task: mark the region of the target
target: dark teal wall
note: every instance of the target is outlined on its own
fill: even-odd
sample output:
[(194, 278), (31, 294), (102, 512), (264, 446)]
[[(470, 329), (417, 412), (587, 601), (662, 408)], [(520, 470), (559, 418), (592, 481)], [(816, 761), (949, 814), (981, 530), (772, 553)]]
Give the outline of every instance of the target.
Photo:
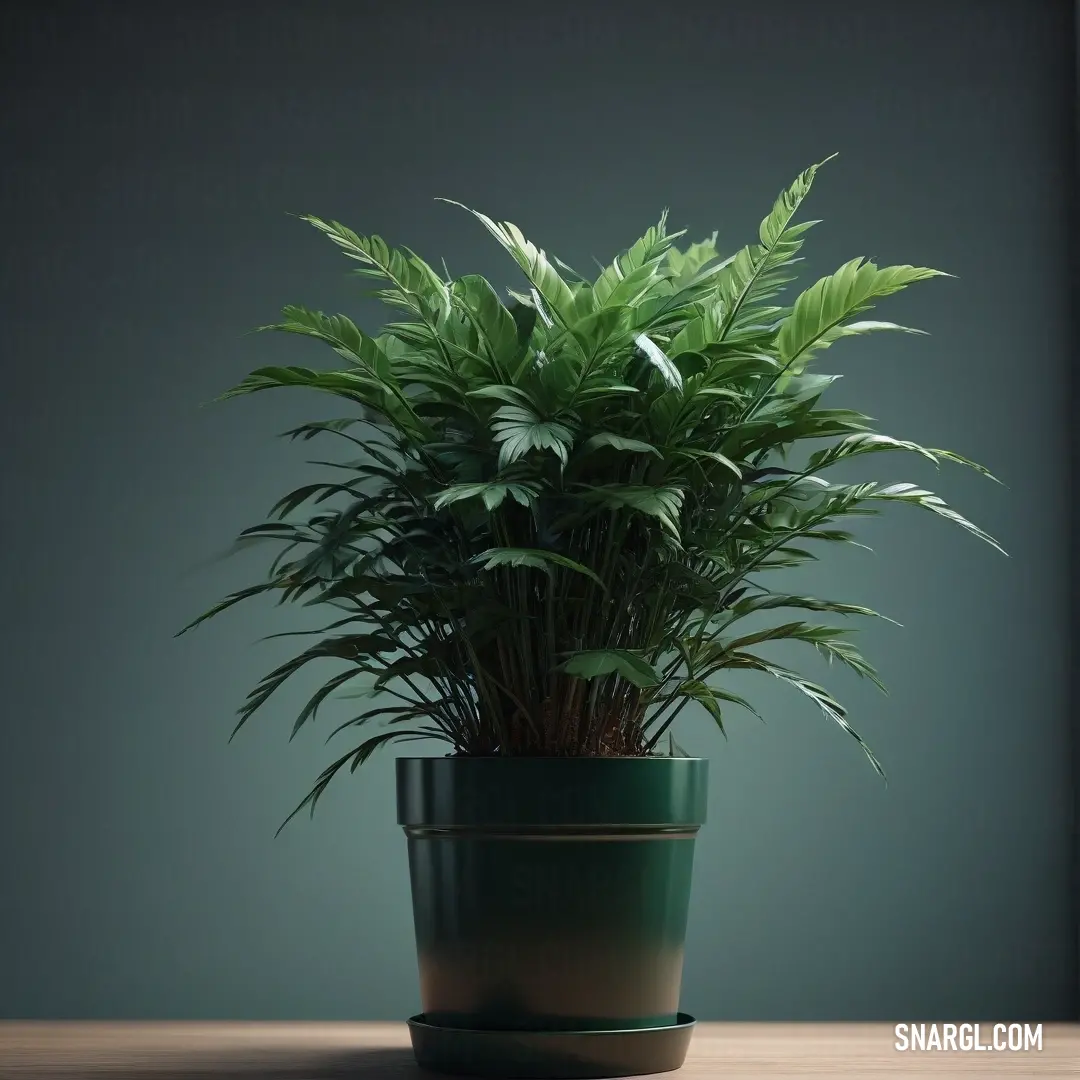
[(891, 775), (886, 791), (850, 741), (777, 686), (749, 685), (769, 724), (732, 718), (727, 742), (692, 718), (679, 741), (713, 760), (711, 818), (700, 840), (683, 1005), (704, 1019), (1064, 1019), (1078, 1014), (1068, 677), (1069, 378), (1072, 31), (1068, 3), (934, 0), (900, 5), (763, 1), (756, 5), (354, 5), (9, 5), (3, 38), (0, 203), (4, 211), (1, 427), (4, 438), (4, 649), (0, 651), (0, 1017), (400, 1017), (417, 1001), (404, 840), (395, 824), (390, 757), (331, 788), (315, 820), (272, 833), (334, 751), (316, 731), (286, 744), (302, 683), (230, 747), (231, 710), (289, 644), (251, 642), (295, 624), (271, 608), (248, 608), (175, 642), (173, 630), (257, 570), (254, 563), (202, 564), (312, 470), (273, 433), (327, 410), (322, 401), (269, 397), (198, 407), (257, 364), (316, 361), (302, 342), (242, 336), (291, 301), (374, 317), (333, 248), (285, 213), (323, 213), (509, 284), (506, 263), (482, 230), (434, 196), (451, 196), (513, 222), (572, 264), (610, 257), (671, 205), (673, 221), (732, 248), (749, 240), (777, 192), (804, 166), (839, 149), (813, 192), (807, 280), (856, 255), (937, 266), (957, 276), (915, 288), (881, 310), (932, 335), (837, 344), (824, 367), (844, 374), (835, 399), (876, 416), (885, 432), (963, 451), (1000, 473), (1005, 489), (958, 472), (889, 461), (878, 475), (927, 483), (1004, 541), (1008, 561), (942, 522), (901, 509), (865, 529), (874, 551), (826, 561), (806, 581), (811, 590), (879, 608), (905, 625), (868, 627), (863, 644), (893, 690), (886, 699), (836, 672), (825, 672)]

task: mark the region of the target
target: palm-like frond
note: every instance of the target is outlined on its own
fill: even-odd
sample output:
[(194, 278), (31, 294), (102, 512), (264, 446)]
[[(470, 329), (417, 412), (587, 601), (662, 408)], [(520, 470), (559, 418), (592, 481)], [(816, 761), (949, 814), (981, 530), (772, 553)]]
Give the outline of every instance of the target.
[[(849, 640), (850, 629), (795, 620), (739, 631), (740, 620), (785, 611), (863, 617), (877, 614), (864, 606), (770, 591), (759, 580), (767, 571), (811, 560), (819, 543), (858, 544), (846, 521), (901, 501), (943, 517), (997, 548), (997, 542), (931, 492), (912, 484), (833, 484), (823, 473), (848, 458), (889, 451), (986, 470), (962, 456), (878, 433), (863, 414), (820, 405), (833, 377), (808, 370), (816, 356), (842, 338), (904, 326), (862, 318), (878, 300), (940, 272), (908, 265), (881, 267), (857, 258), (777, 307), (811, 223), (795, 221), (820, 166), (812, 166), (779, 196), (753, 243), (724, 260), (713, 237), (681, 249), (662, 219), (590, 282), (528, 240), (517, 226), (474, 214), (516, 263), (526, 282), (504, 299), (479, 275), (443, 280), (415, 253), (322, 219), (306, 217), (380, 286), (376, 295), (405, 315), (372, 337), (347, 318), (291, 305), (269, 330), (315, 338), (344, 362), (333, 368), (265, 367), (254, 372), (224, 396), (301, 386), (345, 399), (354, 415), (300, 426), (287, 436), (305, 441), (332, 435), (350, 444), (356, 460), (326, 462), (338, 475), (291, 491), (240, 540), (278, 545), (267, 580), (232, 594), (192, 625), (254, 595), (335, 608), (337, 616), (310, 647), (266, 676), (240, 709), (239, 728), (297, 672), (316, 659), (338, 664), (297, 716), (294, 734), (334, 695), (357, 684), (377, 702), (338, 728), (389, 725), (329, 766), (300, 808), (313, 806), (335, 773), (397, 738), (437, 738), (462, 755), (636, 755), (652, 753), (686, 704), (699, 703), (722, 728), (728, 706), (754, 707), (718, 682), (731, 669), (769, 673), (809, 697), (825, 716), (858, 739), (842, 707), (825, 689), (753, 651), (773, 641), (798, 641), (880, 685), (877, 674)], [(827, 443), (798, 461), (799, 445)]]

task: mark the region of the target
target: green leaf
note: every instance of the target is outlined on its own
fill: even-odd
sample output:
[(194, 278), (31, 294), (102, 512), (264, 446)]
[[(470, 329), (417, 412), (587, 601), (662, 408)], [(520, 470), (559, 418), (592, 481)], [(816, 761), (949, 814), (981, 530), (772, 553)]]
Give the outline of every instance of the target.
[(797, 298), (791, 313), (783, 322), (776, 341), (780, 359), (789, 374), (799, 373), (813, 352), (822, 350), (841, 337), (877, 329), (907, 329), (891, 324), (870, 322), (843, 324), (852, 316), (868, 309), (875, 300), (899, 291), (913, 283), (945, 275), (942, 271), (908, 265), (899, 265), (879, 268), (873, 263), (856, 257), (834, 273), (821, 278)]
[(319, 688), (305, 705), (296, 719), (290, 735), (291, 742), (309, 720), (314, 720), (321, 704), (335, 691), (357, 677), (357, 672), (350, 669), (334, 676)]
[(527, 240), (516, 225), (508, 222), (498, 223), (489, 217), (453, 200), (441, 199), (465, 210), (479, 220), (485, 227), (513, 257), (543, 301), (560, 317), (565, 326), (575, 321), (575, 295), (548, 259), (545, 253)]
[(282, 433), (280, 437), (294, 440), (309, 441), (319, 434), (328, 433), (337, 434), (355, 445), (366, 448), (365, 442), (355, 436), (348, 433), (348, 429), (362, 423), (369, 424), (377, 431), (381, 430), (377, 424), (373, 424), (371, 420), (363, 417), (347, 417), (337, 419), (305, 423)]
[(689, 697), (704, 706), (706, 710), (716, 723), (722, 734), (727, 737), (721, 710), (718, 701), (718, 696), (713, 689), (700, 680), (688, 680), (679, 685), (677, 693), (681, 696)]
[[(427, 702), (415, 705), (389, 707), (384, 704), (378, 704), (340, 723), (324, 740), (328, 743), (347, 728), (361, 727), (376, 719), (384, 719), (389, 725), (425, 717), (429, 714), (429, 706)], [(362, 694), (340, 695), (344, 697), (355, 698), (373, 696), (370, 689)]]
[(745, 698), (719, 687), (712, 686), (700, 679), (688, 679), (679, 685), (676, 691), (676, 696), (688, 697), (703, 705), (715, 721), (726, 738), (720, 702), (726, 702), (737, 705), (763, 721), (759, 712)]
[(737, 478), (742, 479), (742, 472), (738, 465), (729, 458), (719, 452), (693, 447), (684, 446), (675, 451), (675, 457), (687, 457), (698, 460), (707, 459), (719, 464), (729, 471)]
[(813, 701), (820, 711), (856, 741), (871, 764), (882, 779), (886, 779), (882, 765), (869, 747), (848, 722), (846, 711), (827, 690), (784, 667), (750, 654), (736, 654), (728, 666), (749, 668), (770, 674), (798, 690)]
[(767, 592), (741, 599), (732, 606), (729, 613), (725, 618), (726, 625), (756, 612), (766, 610), (789, 608), (884, 619), (899, 626), (895, 621), (884, 616), (872, 609), (864, 606), (819, 599), (811, 597)]
[(492, 511), (499, 507), (508, 496), (520, 505), (528, 507), (539, 493), (539, 488), (533, 483), (512, 481), (454, 485), (443, 490), (435, 499), (433, 505), (436, 510), (440, 510), (456, 502), (477, 497), (481, 498), (487, 510)]
[(594, 571), (570, 558), (555, 552), (538, 549), (508, 548), (491, 548), (473, 557), (472, 563), (484, 563), (484, 569), (489, 570), (500, 566), (529, 567), (543, 570), (550, 573), (555, 566), (566, 568), (589, 578), (601, 587), (605, 588), (603, 581)]
[(534, 410), (517, 406), (508, 405), (498, 408), (493, 415), (492, 429), (494, 441), (502, 444), (499, 453), (499, 468), (504, 469), (533, 450), (551, 450), (565, 466), (568, 460), (569, 450), (573, 442), (573, 432), (562, 423), (541, 418)]
[(279, 582), (273, 580), (239, 590), (230, 594), (199, 616), (184, 626), (175, 636), (180, 636), (245, 599), (261, 594), (273, 589), (279, 589), (284, 586)]
[(613, 293), (626, 278), (645, 265), (660, 259), (682, 233), (668, 234), (666, 227), (668, 213), (665, 209), (657, 224), (649, 229), (630, 249), (619, 256), (606, 268), (595, 282), (592, 291), (595, 302), (601, 306), (608, 304)]
[(335, 776), (348, 764), (351, 773), (369, 759), (376, 750), (390, 742), (411, 734), (424, 738), (432, 737), (428, 732), (390, 731), (380, 733), (371, 737), (339, 758), (322, 772), (313, 788), (279, 827), (275, 835), (279, 835), (288, 823), (306, 807), (313, 818), (316, 805)]
[(650, 444), (642, 441), (625, 437), (609, 432), (600, 432), (588, 439), (582, 447), (582, 452), (586, 453), (602, 447), (608, 447), (625, 452), (650, 454), (660, 456), (660, 451)]
[(668, 386), (677, 389), (681, 389), (683, 383), (682, 374), (676, 366), (660, 348), (646, 334), (642, 333), (636, 336), (635, 341), (638, 347), (651, 364), (658, 370)]
[(888, 693), (876, 671), (846, 638), (852, 631), (828, 626), (814, 626), (799, 622), (795, 622), (767, 629), (724, 643), (722, 655), (736, 653), (753, 645), (773, 640), (795, 640), (812, 644), (830, 661), (837, 660), (872, 682), (883, 692)]
[(717, 277), (718, 296), (723, 306), (723, 315), (716, 323), (714, 334), (707, 335), (709, 340), (722, 341), (747, 323), (747, 313), (753, 319), (753, 307), (776, 295), (784, 284), (792, 279), (785, 269), (792, 265), (803, 243), (803, 235), (816, 221), (793, 226), (794, 218), (808, 194), (818, 171), (831, 157), (803, 171), (788, 189), (779, 195), (770, 213), (761, 223), (759, 229), (759, 244), (744, 247)]
[(413, 435), (428, 435), (428, 429), (419, 419), (397, 384), (382, 380), (364, 370), (321, 372), (297, 366), (279, 367), (275, 366), (257, 369), (236, 385), (219, 396), (218, 401), (266, 390), (290, 387), (302, 387), (325, 392), (349, 399), (382, 414), (400, 430)]
[(588, 497), (612, 507), (626, 507), (655, 518), (677, 539), (680, 535), (679, 520), (684, 494), (681, 489), (672, 487), (654, 487), (635, 485), (611, 484), (600, 486), (583, 485)]
[(909, 483), (900, 483), (876, 488), (865, 495), (867, 500), (893, 501), (909, 503), (916, 505), (948, 520), (964, 529), (990, 545), (1003, 554), (1007, 554), (1004, 548), (989, 534), (971, 522), (946, 504), (939, 496)]
[(580, 349), (587, 365), (592, 363), (597, 357), (611, 348), (613, 342), (617, 345), (625, 338), (633, 310), (626, 306), (608, 306), (598, 311), (590, 313), (575, 322), (570, 328), (570, 333)]
[(298, 305), (288, 305), (282, 311), (284, 321), (256, 328), (258, 332), (273, 331), (297, 334), (312, 337), (330, 345), (338, 355), (360, 368), (377, 380), (382, 381), (392, 378), (390, 360), (376, 340), (362, 333), (351, 320), (342, 315), (325, 316), (322, 312), (312, 311)]
[(691, 243), (684, 252), (672, 246), (667, 253), (667, 265), (674, 280), (676, 289), (689, 284), (702, 270), (707, 264), (717, 258), (717, 242), (718, 232), (714, 231), (711, 236), (702, 241)]
[(508, 404), (535, 411), (537, 407), (536, 403), (527, 391), (517, 386), (498, 384), (492, 384), (478, 387), (469, 391), (467, 397), (489, 398), (501, 401)]
[(492, 360), (506, 367), (518, 357), (520, 350), (517, 325), (512, 315), (501, 303), (492, 286), (480, 275), (468, 275), (457, 280), (451, 287), (451, 297), (467, 312), (478, 332)]
[(675, 741), (673, 733), (669, 731), (668, 739), (669, 745), (668, 757), (679, 757), (685, 758), (689, 756)]
[(589, 679), (614, 674), (641, 688), (658, 685), (662, 679), (655, 668), (634, 652), (621, 649), (596, 649), (575, 651), (559, 666), (559, 670), (582, 679)]
[(927, 448), (915, 443), (872, 432), (865, 432), (848, 436), (839, 443), (810, 455), (806, 471), (818, 471), (839, 461), (862, 454), (894, 450), (906, 451), (921, 455), (937, 465), (940, 460), (947, 460), (972, 468), (991, 479), (996, 479), (989, 471), (971, 460), (946, 450)]
[[(381, 653), (395, 651), (400, 647), (397, 642), (379, 635), (369, 634), (353, 634), (330, 637), (313, 645), (295, 657), (281, 664), (263, 678), (249, 694), (238, 712), (239, 717), (230, 737), (234, 737), (247, 722), (289, 679), (314, 659), (337, 659), (351, 661), (356, 667), (349, 672), (350, 677), (361, 671), (371, 670), (368, 660)], [(293, 733), (312, 715), (322, 699), (316, 694), (302, 712)]]
[(311, 215), (302, 215), (301, 219), (312, 225), (333, 241), (346, 255), (362, 264), (361, 275), (386, 280), (392, 287), (380, 296), (386, 301), (427, 316), (437, 307), (445, 308), (448, 303), (448, 294), (446, 285), (431, 268), (412, 252), (392, 248), (379, 236), (361, 236), (336, 221), (327, 221)]

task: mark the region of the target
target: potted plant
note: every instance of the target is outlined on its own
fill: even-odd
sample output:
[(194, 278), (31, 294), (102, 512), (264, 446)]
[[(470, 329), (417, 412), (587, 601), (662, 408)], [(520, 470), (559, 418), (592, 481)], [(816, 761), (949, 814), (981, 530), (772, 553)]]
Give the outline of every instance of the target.
[(713, 238), (681, 248), (665, 217), (591, 281), (536, 247), (514, 225), (475, 215), (517, 263), (525, 282), (504, 297), (484, 277), (443, 277), (414, 253), (315, 217), (305, 218), (350, 257), (400, 317), (371, 337), (346, 317), (291, 306), (271, 329), (314, 338), (338, 354), (335, 368), (275, 367), (256, 370), (225, 397), (282, 387), (317, 389), (345, 399), (346, 417), (302, 425), (290, 437), (339, 439), (353, 448), (334, 476), (291, 492), (242, 538), (280, 546), (266, 579), (227, 597), (192, 625), (258, 593), (323, 608), (335, 616), (315, 642), (262, 679), (241, 708), (237, 730), (297, 671), (322, 658), (341, 663), (295, 718), (295, 734), (331, 695), (356, 687), (372, 703), (339, 726), (365, 736), (325, 770), (296, 811), (313, 808), (333, 777), (392, 741), (441, 740), (448, 755), (397, 759), (398, 816), (408, 838), (423, 1013), (410, 1021), (418, 1060), (437, 1070), (514, 1076), (614, 1076), (679, 1068), (695, 1021), (678, 1010), (694, 837), (705, 817), (707, 761), (682, 756), (672, 737), (672, 722), (690, 704), (703, 707), (723, 731), (729, 708), (755, 709), (723, 683), (725, 672), (747, 669), (775, 677), (806, 697), (881, 767), (828, 690), (760, 654), (758, 646), (778, 639), (801, 642), (876, 682), (876, 673), (851, 642), (851, 630), (820, 622), (821, 615), (874, 616), (869, 608), (773, 590), (767, 572), (803, 563), (817, 544), (854, 544), (844, 521), (896, 502), (922, 507), (998, 547), (993, 539), (930, 492), (912, 484), (832, 483), (829, 467), (860, 455), (900, 451), (986, 470), (959, 455), (878, 434), (864, 414), (820, 404), (834, 377), (811, 370), (818, 355), (841, 338), (909, 328), (864, 317), (875, 301), (940, 271), (854, 259), (783, 304), (778, 301), (811, 223), (794, 221), (821, 165), (814, 165), (780, 195), (751, 246), (721, 260)]

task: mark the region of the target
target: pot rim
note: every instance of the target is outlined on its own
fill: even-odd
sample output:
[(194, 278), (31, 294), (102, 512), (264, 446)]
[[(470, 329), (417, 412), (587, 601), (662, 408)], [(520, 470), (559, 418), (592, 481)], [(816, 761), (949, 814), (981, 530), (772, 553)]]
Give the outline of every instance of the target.
[(705, 758), (637, 757), (475, 757), (446, 755), (397, 757), (396, 767), (398, 823), (407, 829), (476, 830), (550, 829), (570, 831), (581, 828), (666, 830), (672, 828), (697, 829), (706, 819), (709, 761)]

